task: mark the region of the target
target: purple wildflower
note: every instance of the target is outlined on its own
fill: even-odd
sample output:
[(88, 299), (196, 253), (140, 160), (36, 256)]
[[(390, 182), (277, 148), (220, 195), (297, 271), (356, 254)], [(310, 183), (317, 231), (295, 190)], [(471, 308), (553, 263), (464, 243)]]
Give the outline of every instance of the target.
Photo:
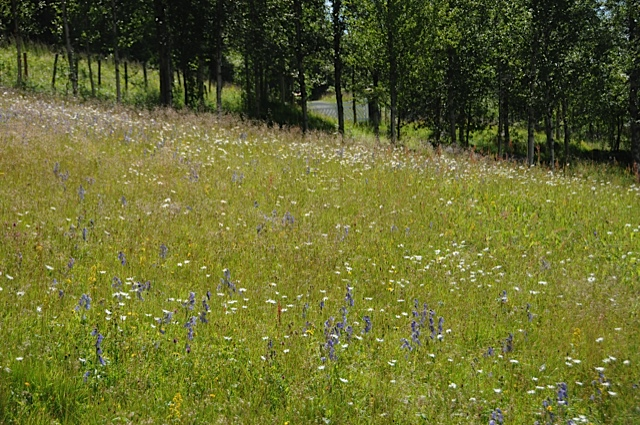
[(167, 255), (168, 251), (168, 249), (166, 245), (165, 244), (161, 244), (160, 247), (160, 254), (159, 254), (161, 259), (165, 259)]
[(170, 311), (166, 311), (162, 320), (163, 323), (168, 324), (172, 321), (173, 314), (174, 313)]
[(125, 266), (126, 264), (126, 259), (125, 255), (121, 250), (118, 254), (118, 258), (121, 263), (122, 266)]
[(194, 316), (193, 316), (186, 322), (187, 323), (183, 326), (188, 329), (187, 336), (188, 340), (193, 340), (194, 332), (193, 334), (193, 329), (196, 324), (196, 319), (198, 319)]
[(76, 311), (80, 311), (83, 307), (86, 311), (90, 309), (91, 302), (91, 298), (87, 295), (86, 294), (82, 294), (79, 300), (78, 304), (75, 308)]
[(221, 278), (221, 283), (218, 287), (218, 289), (225, 287), (231, 292), (234, 293), (236, 292), (236, 288), (235, 284), (231, 281), (231, 275), (229, 269), (224, 268), (223, 272), (224, 274), (224, 278)]
[(504, 421), (503, 415), (500, 408), (496, 408), (492, 413), (491, 415), (491, 419), (489, 423), (490, 425), (492, 424), (499, 425), (503, 425)]
[(118, 288), (122, 287), (122, 281), (116, 276), (114, 276), (112, 280), (112, 287), (114, 288)]
[(106, 363), (103, 358), (102, 355), (103, 353), (101, 345), (104, 338), (103, 335), (98, 332), (97, 328), (94, 328), (94, 329), (91, 334), (93, 336), (97, 336), (95, 346), (97, 359), (99, 363), (103, 366), (107, 364)]
[(415, 320), (411, 322), (411, 328), (412, 332), (411, 337), (413, 342), (418, 345), (421, 345), (419, 338), (420, 334), (419, 324)]
[(200, 314), (199, 318), (202, 323), (208, 323), (208, 319), (206, 318), (207, 312), (208, 311), (202, 311)]
[(194, 292), (190, 292), (189, 295), (189, 297), (187, 303), (185, 304), (189, 310), (193, 310), (195, 305), (195, 299), (196, 295)]
[(363, 330), (363, 333), (367, 333), (372, 330), (372, 325), (371, 320), (369, 316), (364, 316), (363, 319), (364, 323), (365, 321), (365, 326)]
[(295, 221), (294, 217), (287, 211), (284, 216), (283, 219), (283, 225), (293, 225)]
[(436, 330), (434, 324), (434, 320), (435, 312), (432, 310), (430, 310), (429, 313), (429, 328), (431, 332), (431, 337), (433, 340), (436, 336)]
[(568, 405), (568, 395), (567, 384), (563, 382), (562, 382), (558, 384), (557, 395), (557, 399), (558, 405)]
[(353, 289), (347, 284), (346, 288), (347, 290), (346, 297), (345, 295), (345, 300), (351, 308), (354, 304), (354, 301), (351, 290)]
[(403, 349), (408, 349), (406, 350), (412, 351), (413, 348), (410, 343), (406, 338), (402, 338), (400, 341), (402, 342), (401, 347)]
[(353, 329), (351, 325), (347, 325), (345, 329), (345, 333), (347, 334), (347, 341), (349, 341), (350, 340), (353, 333)]
[(500, 302), (504, 303), (508, 302), (507, 291), (505, 290), (503, 290), (501, 294)]
[(333, 337), (329, 337), (326, 342), (325, 347), (325, 348), (328, 352), (328, 356), (330, 360), (334, 361), (338, 359), (335, 353), (335, 349), (334, 347), (337, 341), (338, 340), (331, 338)]

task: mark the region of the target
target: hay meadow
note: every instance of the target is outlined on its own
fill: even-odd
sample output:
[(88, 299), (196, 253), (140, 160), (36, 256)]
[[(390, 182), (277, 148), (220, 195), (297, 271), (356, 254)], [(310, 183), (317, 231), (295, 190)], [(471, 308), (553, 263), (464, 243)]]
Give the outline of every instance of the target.
[(575, 163), (565, 170), (530, 168), (516, 162), (498, 162), (467, 152), (453, 154), (423, 146), (409, 150), (317, 133), (273, 129), (229, 117), (160, 110), (139, 110), (37, 96), (4, 88), (0, 92), (0, 420), (4, 424), (204, 424), (208, 423), (355, 424), (625, 424), (640, 423), (640, 184), (612, 166)]

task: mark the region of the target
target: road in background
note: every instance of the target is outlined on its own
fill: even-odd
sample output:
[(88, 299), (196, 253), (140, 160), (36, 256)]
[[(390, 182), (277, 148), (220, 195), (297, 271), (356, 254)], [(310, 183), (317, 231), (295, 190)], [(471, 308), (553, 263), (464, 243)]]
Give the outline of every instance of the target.
[[(323, 101), (312, 101), (308, 103), (308, 110), (320, 115), (322, 115), (333, 118), (337, 120), (338, 116), (336, 103)], [(356, 114), (357, 122), (361, 123), (369, 121), (368, 104), (356, 104)], [(344, 112), (345, 120), (352, 122), (354, 121), (352, 102), (344, 102)]]

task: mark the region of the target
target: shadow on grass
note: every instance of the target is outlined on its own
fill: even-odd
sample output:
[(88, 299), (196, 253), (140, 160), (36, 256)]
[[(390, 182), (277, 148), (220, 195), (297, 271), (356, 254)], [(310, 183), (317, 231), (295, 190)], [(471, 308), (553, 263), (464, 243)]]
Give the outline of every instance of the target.
[[(269, 103), (265, 110), (267, 111), (258, 115), (252, 112), (248, 112), (243, 108), (236, 104), (233, 108), (229, 109), (225, 108), (226, 112), (238, 115), (243, 119), (246, 118), (257, 121), (266, 123), (269, 127), (276, 126), (281, 128), (288, 127), (298, 127), (302, 128), (303, 122), (303, 116), (301, 108), (297, 105), (276, 103)], [(336, 126), (333, 121), (324, 117), (312, 113), (308, 113), (308, 130), (332, 133), (336, 131)]]

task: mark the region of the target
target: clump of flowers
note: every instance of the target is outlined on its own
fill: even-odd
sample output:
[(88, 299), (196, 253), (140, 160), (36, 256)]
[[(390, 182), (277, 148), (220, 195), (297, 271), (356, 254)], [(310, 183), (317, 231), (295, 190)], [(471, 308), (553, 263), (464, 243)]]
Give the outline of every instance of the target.
[(489, 425), (502, 425), (504, 424), (504, 420), (502, 412), (500, 408), (497, 408), (491, 412), (491, 418), (489, 422)]
[(363, 319), (364, 323), (365, 321), (365, 326), (362, 331), (362, 333), (366, 333), (370, 332), (372, 328), (372, 324), (371, 320), (369, 316), (364, 316)]
[(568, 405), (568, 399), (567, 384), (563, 382), (562, 382), (558, 384), (557, 389), (557, 399), (558, 405)]
[(345, 298), (345, 302), (351, 307), (355, 306), (354, 305), (354, 301), (352, 293), (352, 288), (347, 284), (346, 288), (347, 290)]
[(208, 319), (206, 317), (207, 313), (210, 311), (210, 307), (208, 303), (209, 300), (210, 302), (210, 293), (211, 292), (207, 291), (206, 297), (203, 298), (202, 303), (203, 310), (201, 312), (199, 318), (202, 323), (208, 323)]
[(421, 312), (419, 312), (419, 302), (416, 298), (414, 302), (413, 319), (411, 323), (411, 341), (406, 338), (401, 338), (401, 348), (412, 351), (414, 347), (422, 345), (420, 338), (422, 329), (428, 321), (428, 326), (430, 333), (430, 338), (433, 340), (443, 340), (443, 334), (444, 318), (441, 316), (438, 320), (437, 327), (434, 319), (436, 315), (435, 311), (429, 310), (426, 303), (423, 304), (423, 308)]
[(151, 281), (147, 281), (143, 283), (139, 282), (135, 282), (133, 286), (133, 290), (135, 291), (137, 296), (139, 300), (144, 301), (144, 297), (143, 299), (142, 294), (144, 291), (149, 291), (151, 287)]
[(90, 309), (91, 303), (91, 297), (88, 295), (83, 293), (80, 298), (78, 302), (78, 304), (75, 308), (75, 311), (80, 311), (81, 309), (88, 310)]
[(223, 271), (224, 277), (220, 279), (221, 281), (220, 285), (218, 285), (218, 290), (219, 292), (222, 288), (226, 288), (230, 293), (235, 293), (236, 291), (236, 287), (235, 283), (231, 281), (231, 275), (229, 269), (225, 268)]
[(187, 330), (187, 341), (185, 345), (185, 350), (188, 354), (189, 353), (191, 352), (191, 348), (189, 342), (193, 340), (194, 336), (194, 328), (197, 322), (197, 318), (195, 316), (191, 316), (187, 321), (184, 326)]
[(91, 336), (96, 336), (96, 340), (95, 345), (97, 359), (99, 363), (103, 366), (107, 365), (106, 364), (106, 363), (102, 356), (103, 352), (101, 346), (102, 342), (104, 338), (103, 335), (98, 332), (97, 328), (96, 328), (91, 332)]

